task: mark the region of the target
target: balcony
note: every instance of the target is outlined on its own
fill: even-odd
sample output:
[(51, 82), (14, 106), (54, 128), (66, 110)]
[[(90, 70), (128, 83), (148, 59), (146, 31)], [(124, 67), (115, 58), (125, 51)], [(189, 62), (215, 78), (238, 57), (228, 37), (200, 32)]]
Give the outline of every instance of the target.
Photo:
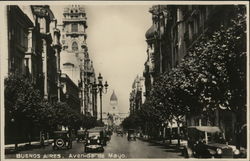
[(82, 18), (76, 17), (78, 18), (74, 18), (68, 17), (70, 18), (63, 18), (63, 23), (66, 22), (71, 22), (69, 23), (74, 22), (85, 22), (86, 24), (87, 18), (85, 17), (80, 17)]
[(86, 36), (87, 35), (85, 31), (71, 32), (67, 31), (66, 34), (66, 36)]

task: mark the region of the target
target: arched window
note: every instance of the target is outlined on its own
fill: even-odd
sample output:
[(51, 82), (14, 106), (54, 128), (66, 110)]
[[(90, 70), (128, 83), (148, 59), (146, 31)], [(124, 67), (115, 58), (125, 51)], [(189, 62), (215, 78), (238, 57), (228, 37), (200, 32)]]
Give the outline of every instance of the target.
[(77, 51), (78, 50), (78, 46), (77, 42), (73, 42), (72, 45), (72, 49), (73, 51)]

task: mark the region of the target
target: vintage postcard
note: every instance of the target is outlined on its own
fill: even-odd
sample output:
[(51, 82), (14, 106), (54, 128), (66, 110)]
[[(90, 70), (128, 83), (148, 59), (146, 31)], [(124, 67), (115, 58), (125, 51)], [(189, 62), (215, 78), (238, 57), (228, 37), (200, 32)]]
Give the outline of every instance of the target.
[(0, 30), (1, 110), (1, 159), (6, 160), (46, 159), (75, 160), (146, 159), (183, 160), (188, 159), (249, 160), (249, 22), (249, 2), (243, 1), (219, 1), (174, 1), (170, 2), (156, 1), (106, 1), (29, 1), (25, 2), (5, 1), (0, 4), (0, 12), (1, 26)]

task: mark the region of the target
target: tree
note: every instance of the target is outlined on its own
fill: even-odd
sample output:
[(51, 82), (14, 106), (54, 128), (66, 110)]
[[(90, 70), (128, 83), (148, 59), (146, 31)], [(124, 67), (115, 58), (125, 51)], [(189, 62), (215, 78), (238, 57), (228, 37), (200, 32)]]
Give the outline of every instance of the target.
[(172, 69), (169, 73), (164, 73), (155, 81), (149, 98), (150, 100), (150, 104), (146, 103), (150, 107), (145, 108), (146, 117), (149, 118), (156, 116), (159, 121), (175, 119), (177, 122), (181, 121), (183, 116), (203, 115), (207, 118), (211, 117), (217, 109), (231, 111), (235, 113), (237, 122), (241, 125), (245, 123), (241, 116), (246, 110), (246, 25), (245, 6), (236, 6), (234, 12), (236, 16), (228, 26), (222, 26), (212, 34), (204, 34), (188, 52), (184, 58), (177, 67)]
[[(15, 125), (14, 129), (11, 129), (10, 133), (14, 133), (15, 134), (17, 130), (21, 127), (26, 127), (30, 129), (31, 130), (24, 131), (27, 133), (24, 135), (28, 136), (29, 142), (32, 134), (32, 129), (36, 126), (40, 124), (39, 121), (39, 113), (40, 107), (39, 102), (42, 100), (39, 90), (35, 89), (32, 84), (30, 79), (26, 78), (27, 77), (20, 75), (12, 74), (7, 78), (5, 80), (5, 89), (4, 93), (5, 101), (5, 121), (8, 126), (10, 122)], [(16, 147), (17, 147), (17, 143), (21, 140), (15, 140)], [(13, 137), (17, 138), (17, 135)]]

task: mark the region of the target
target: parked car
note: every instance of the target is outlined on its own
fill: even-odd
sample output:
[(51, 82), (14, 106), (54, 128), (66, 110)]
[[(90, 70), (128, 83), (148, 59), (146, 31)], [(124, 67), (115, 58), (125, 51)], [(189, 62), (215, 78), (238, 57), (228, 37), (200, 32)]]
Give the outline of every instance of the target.
[(77, 133), (77, 142), (84, 141), (85, 141), (86, 135), (87, 135), (87, 131), (83, 130), (78, 130)]
[(136, 134), (134, 129), (129, 129), (128, 132), (127, 140), (129, 141), (133, 140), (134, 142), (136, 139)]
[(85, 144), (85, 151), (86, 153), (94, 151), (103, 152), (104, 152), (103, 143), (104, 145), (103, 131), (98, 129), (90, 129), (92, 130), (88, 130)]
[(54, 131), (54, 133), (52, 145), (53, 150), (64, 148), (69, 149), (73, 148), (72, 147), (72, 142), (71, 133), (68, 131)]
[(192, 155), (197, 158), (238, 158), (240, 154), (240, 152), (236, 147), (232, 145), (228, 145), (225, 140), (224, 135), (220, 129), (219, 127), (213, 126), (189, 126), (187, 130), (187, 135), (188, 139), (187, 146), (186, 150), (189, 149), (192, 151)]

